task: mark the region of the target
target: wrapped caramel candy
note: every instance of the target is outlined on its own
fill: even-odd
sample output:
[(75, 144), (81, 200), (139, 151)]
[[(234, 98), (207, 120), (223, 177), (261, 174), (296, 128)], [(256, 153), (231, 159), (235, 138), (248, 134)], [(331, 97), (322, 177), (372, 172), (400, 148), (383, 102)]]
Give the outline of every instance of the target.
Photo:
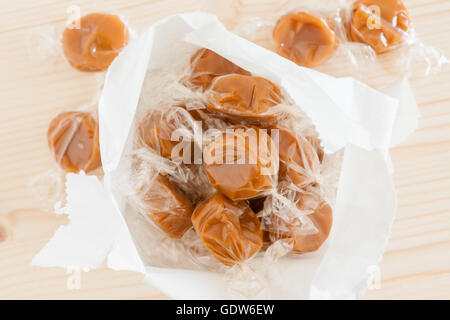
[(258, 252), (262, 246), (263, 236), (259, 220), (254, 213), (244, 201), (236, 202), (231, 201), (221, 194), (218, 193), (209, 200), (198, 205), (195, 209), (192, 215), (192, 222), (195, 230), (205, 246), (219, 261), (228, 266), (232, 266), (237, 263), (248, 259)]
[(216, 77), (229, 74), (234, 74), (250, 75), (250, 73), (209, 49), (204, 48), (197, 51), (191, 58), (192, 73), (189, 81), (194, 85), (200, 87), (204, 90), (208, 88)]
[(311, 180), (311, 176), (320, 168), (320, 160), (314, 147), (306, 139), (292, 131), (283, 128), (279, 130), (279, 147), (280, 169), (280, 176), (283, 178), (287, 176), (297, 187), (301, 188), (308, 184)]
[(217, 78), (212, 85), (208, 94), (208, 98), (207, 109), (211, 111), (218, 112), (229, 116), (250, 118), (256, 120), (273, 119), (279, 115), (275, 112), (272, 112), (271, 109), (281, 103), (282, 98), (280, 90), (275, 84), (261, 77), (232, 74)]
[(353, 41), (361, 42), (366, 44), (373, 48), (377, 54), (388, 52), (405, 41), (410, 27), (410, 20), (408, 12), (405, 6), (401, 0), (358, 0), (353, 4), (350, 29), (350, 36)]
[(145, 209), (149, 218), (163, 231), (170, 237), (175, 238), (180, 238), (192, 225), (191, 221), (192, 207), (188, 200), (175, 188), (167, 178), (159, 174), (152, 182), (150, 186), (146, 189), (142, 199), (142, 205)]
[[(139, 136), (142, 142), (162, 156), (169, 159), (183, 158), (186, 162), (184, 163), (193, 163), (194, 159), (194, 143), (193, 139), (194, 125), (194, 120), (184, 106), (153, 110), (150, 111), (139, 124)], [(184, 128), (189, 135), (180, 135), (180, 137), (174, 136), (175, 130)], [(189, 150), (190, 156), (186, 155), (187, 159), (184, 159), (184, 150)], [(178, 149), (174, 149), (178, 144)]]
[(98, 126), (97, 123), (89, 113), (81, 112), (64, 112), (56, 116), (51, 122), (49, 126), (47, 135), (49, 148), (60, 167), (67, 171), (74, 172), (84, 171), (89, 172), (96, 169), (101, 166)]
[(265, 130), (252, 128), (237, 128), (218, 134), (205, 148), (203, 154), (204, 163), (211, 185), (232, 200), (244, 200), (262, 196), (267, 193), (275, 186), (278, 169), (278, 157), (276, 147)]
[(282, 218), (278, 215), (272, 213), (269, 226), (270, 239), (274, 241), (282, 239), (291, 239), (293, 242), (293, 250), (298, 253), (303, 253), (312, 252), (318, 250), (323, 243), (328, 238), (332, 224), (332, 208), (322, 199), (319, 196), (310, 194), (303, 194), (296, 206), (300, 212), (306, 215), (301, 218), (294, 215)]
[(127, 28), (117, 15), (98, 13), (93, 13), (81, 17), (79, 24), (79, 28), (72, 26), (67, 27), (64, 31), (62, 41), (64, 54), (70, 63), (76, 68), (82, 71), (98, 71), (107, 69), (123, 47), (127, 44), (129, 35)]
[(312, 67), (316, 66), (334, 53), (338, 45), (337, 39), (335, 33), (324, 19), (317, 17), (305, 12), (296, 12), (285, 15), (278, 20), (273, 32), (273, 37), (275, 44), (275, 51), (282, 56), (291, 60), (301, 66)]

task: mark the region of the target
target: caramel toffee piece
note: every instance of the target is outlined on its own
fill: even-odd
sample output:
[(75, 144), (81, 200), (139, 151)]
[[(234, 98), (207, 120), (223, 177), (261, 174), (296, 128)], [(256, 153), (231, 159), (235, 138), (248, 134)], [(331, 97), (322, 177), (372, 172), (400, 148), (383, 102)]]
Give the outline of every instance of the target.
[(205, 246), (219, 261), (228, 266), (232, 266), (237, 263), (248, 259), (258, 252), (262, 246), (263, 238), (260, 222), (254, 213), (246, 203), (242, 201), (238, 202), (231, 201), (221, 194), (218, 193), (209, 200), (200, 204), (196, 207), (192, 216), (192, 222), (195, 230)]
[(119, 52), (128, 43), (128, 31), (126, 27), (119, 17), (115, 15), (98, 13), (91, 13), (80, 18), (79, 27), (75, 26), (70, 26), (65, 29), (62, 40), (64, 54), (70, 63), (76, 68), (82, 71), (98, 71), (107, 69)]
[[(173, 107), (162, 110), (151, 110), (140, 123), (139, 128), (139, 136), (142, 142), (162, 156), (166, 158), (184, 158), (184, 150), (190, 150), (191, 156), (184, 160), (190, 159), (191, 163), (192, 163), (194, 155), (194, 143), (189, 139), (193, 137), (182, 136), (180, 132), (180, 137), (174, 135), (175, 130), (180, 129), (183, 127), (192, 132), (193, 132), (193, 122), (194, 120), (189, 112), (182, 107)], [(175, 146), (178, 149), (174, 150)], [(175, 154), (171, 154), (175, 151)]]
[(204, 90), (208, 88), (216, 77), (229, 74), (234, 74), (250, 75), (250, 73), (209, 49), (204, 48), (197, 51), (191, 58), (192, 74), (189, 81), (194, 85), (203, 88)]
[(49, 126), (47, 135), (49, 148), (60, 167), (67, 171), (74, 172), (78, 172), (81, 170), (88, 172), (96, 169), (101, 166), (98, 127), (97, 123), (89, 113), (81, 112), (65, 112), (56, 116), (51, 122)]
[(357, 0), (353, 5), (350, 29), (350, 35), (353, 41), (365, 43), (374, 49), (376, 53), (380, 54), (391, 50), (404, 42), (410, 27), (410, 20), (407, 9), (401, 0)]
[(163, 231), (170, 237), (175, 238), (180, 238), (192, 225), (191, 221), (192, 209), (191, 205), (186, 199), (178, 190), (174, 188), (170, 181), (165, 177), (159, 174), (145, 192), (142, 201), (144, 207), (147, 211), (147, 216)]
[(260, 77), (232, 74), (217, 78), (213, 83), (208, 94), (208, 98), (207, 109), (230, 116), (242, 117), (256, 119), (271, 119), (276, 118), (278, 114), (270, 110), (281, 102), (281, 95), (280, 90), (274, 83)]
[(278, 171), (278, 159), (276, 147), (274, 146), (270, 137), (264, 130), (251, 128), (239, 128), (232, 131), (225, 132), (217, 136), (205, 147), (203, 155), (205, 169), (209, 178), (211, 185), (224, 194), (232, 200), (245, 200), (261, 196), (269, 191), (275, 184)]
[(279, 19), (273, 31), (273, 37), (275, 44), (275, 49), (277, 53), (286, 58), (291, 60), (301, 66), (312, 67), (317, 65), (333, 54), (338, 45), (335, 33), (329, 26), (324, 19), (314, 16), (305, 12), (296, 12), (284, 16)]
[(323, 200), (316, 196), (304, 194), (301, 199), (297, 204), (297, 208), (304, 213), (309, 213), (305, 217), (314, 228), (305, 228), (305, 222), (302, 222), (298, 217), (292, 218), (288, 221), (274, 214), (271, 216), (270, 235), (271, 240), (274, 241), (281, 239), (293, 239), (293, 249), (295, 252), (302, 253), (312, 252), (318, 250), (329, 235), (332, 224), (332, 207)]
[(311, 174), (320, 167), (320, 161), (315, 149), (306, 139), (292, 131), (282, 128), (284, 129), (279, 129), (279, 148), (280, 170), (280, 177), (283, 178), (288, 177), (292, 183), (301, 188), (308, 184)]

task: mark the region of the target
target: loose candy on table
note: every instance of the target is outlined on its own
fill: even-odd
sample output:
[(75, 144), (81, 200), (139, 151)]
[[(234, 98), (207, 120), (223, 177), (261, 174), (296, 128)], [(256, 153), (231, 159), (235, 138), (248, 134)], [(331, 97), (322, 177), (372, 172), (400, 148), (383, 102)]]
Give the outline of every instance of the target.
[(64, 112), (57, 115), (50, 123), (47, 134), (49, 148), (58, 165), (63, 169), (70, 172), (78, 172), (82, 170), (88, 172), (95, 170), (101, 166), (101, 162), (99, 142), (99, 131), (97, 122), (89, 113), (83, 112)]
[(123, 47), (127, 44), (129, 37), (128, 29), (119, 17), (111, 14), (97, 13), (92, 13), (81, 17), (79, 21), (79, 26), (75, 25), (66, 27), (63, 34), (62, 41), (64, 55), (71, 64), (74, 67), (81, 71), (101, 71), (107, 69)]
[(279, 19), (273, 31), (273, 37), (275, 45), (275, 51), (282, 56), (291, 60), (301, 66), (310, 67), (316, 66), (332, 55), (338, 47), (338, 43), (336, 35), (325, 19), (302, 11), (288, 14)]
[(378, 54), (389, 52), (405, 42), (411, 29), (411, 23), (409, 15), (404, 3), (400, 0), (357, 0), (352, 7), (350, 27), (349, 33), (352, 40), (358, 42), (364, 43), (368, 45)]

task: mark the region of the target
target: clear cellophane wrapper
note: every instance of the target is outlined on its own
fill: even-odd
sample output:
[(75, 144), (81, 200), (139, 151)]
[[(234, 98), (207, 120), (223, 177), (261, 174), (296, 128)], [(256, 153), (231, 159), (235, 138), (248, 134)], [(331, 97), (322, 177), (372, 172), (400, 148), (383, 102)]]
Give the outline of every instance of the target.
[[(280, 103), (264, 113), (257, 120), (230, 116), (218, 112), (211, 114), (205, 107), (211, 100), (212, 87), (221, 77), (216, 78), (209, 89), (204, 90), (190, 84), (189, 79), (193, 77), (190, 58), (199, 48), (191, 46), (183, 52), (184, 58), (161, 70), (153, 70), (147, 73), (133, 123), (122, 160), (116, 174), (115, 188), (126, 198), (125, 217), (145, 265), (161, 267), (215, 271), (223, 273), (229, 278), (229, 289), (240, 297), (252, 298), (263, 297), (267, 289), (264, 279), (269, 271), (273, 274), (273, 264), (287, 255), (298, 256), (292, 249), (293, 241), (284, 237), (277, 238), (275, 234), (284, 234), (286, 225), (294, 223), (299, 233), (312, 234), (319, 232), (308, 217), (323, 200), (333, 207), (343, 153), (324, 154), (312, 123), (301, 110), (300, 106), (295, 105), (282, 88), (279, 98)], [(265, 242), (256, 254), (240, 261), (231, 261), (229, 266), (222, 264), (207, 250), (192, 226), (179, 238), (170, 237), (149, 217), (153, 211), (178, 213), (177, 203), (165, 188), (159, 187), (160, 177), (165, 177), (175, 191), (188, 201), (193, 208), (212, 197), (217, 191), (211, 184), (206, 173), (201, 152), (228, 130), (233, 138), (234, 130), (266, 129), (270, 133), (269, 127), (287, 129), (301, 139), (308, 138), (314, 148), (313, 154), (306, 154), (299, 143), (300, 156), (304, 158), (303, 167), (294, 164), (278, 163), (278, 154), (271, 159), (274, 171), (269, 174), (270, 187), (252, 201), (263, 203), (254, 212), (260, 221), (263, 233), (274, 235), (269, 242)], [(151, 148), (143, 140), (143, 129), (150, 124), (145, 120), (156, 116), (157, 122), (152, 125), (161, 124), (161, 130), (152, 132), (165, 140), (172, 139), (166, 134), (176, 132), (180, 148), (173, 148), (170, 155), (162, 156), (165, 147), (157, 138)], [(279, 164), (303, 177), (301, 185), (294, 183), (287, 174), (279, 175)], [(304, 196), (310, 200), (309, 209), (299, 210), (297, 204)], [(247, 150), (236, 148), (235, 158), (245, 158)], [(286, 222), (277, 226), (272, 223), (274, 215)], [(227, 255), (234, 256), (233, 247), (229, 247)], [(191, 114), (203, 115), (198, 122)], [(311, 162), (306, 156), (316, 157)]]
[[(287, 14), (303, 11), (319, 18), (327, 24), (334, 32), (338, 43), (336, 51), (330, 56), (313, 68), (317, 70), (339, 77), (350, 76), (376, 87), (382, 88), (385, 84), (387, 78), (393, 81), (403, 76), (418, 78), (428, 77), (441, 71), (450, 61), (439, 49), (423, 43), (417, 35), (414, 26), (414, 22), (406, 9), (395, 13), (404, 18), (409, 30), (405, 31), (399, 26), (393, 26), (381, 16), (372, 7), (362, 6), (359, 12), (375, 23), (379, 23), (381, 28), (375, 39), (381, 48), (374, 50), (367, 42), (355, 40), (363, 37), (362, 32), (352, 24), (353, 14), (355, 10), (353, 0), (329, 0), (319, 1), (309, 0), (297, 1), (287, 0), (279, 2), (273, 10), (267, 10), (271, 13), (257, 14), (244, 12), (239, 16), (238, 23), (234, 26), (233, 31), (241, 36), (266, 48), (275, 51), (273, 35), (274, 28), (280, 18)], [(392, 39), (392, 43), (386, 44), (386, 38)], [(381, 83), (376, 79), (383, 78)]]

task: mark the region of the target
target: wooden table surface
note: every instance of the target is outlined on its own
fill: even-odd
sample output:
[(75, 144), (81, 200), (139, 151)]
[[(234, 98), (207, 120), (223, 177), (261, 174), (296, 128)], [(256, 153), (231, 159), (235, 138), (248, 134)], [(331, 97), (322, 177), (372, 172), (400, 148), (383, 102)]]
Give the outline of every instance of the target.
[[(161, 293), (142, 282), (142, 276), (131, 272), (119, 272), (103, 269), (81, 274), (81, 285), (79, 289), (69, 289), (67, 285), (70, 275), (64, 269), (31, 267), (30, 262), (35, 253), (39, 251), (60, 225), (67, 222), (66, 218), (51, 214), (34, 195), (36, 190), (30, 186), (30, 181), (41, 173), (56, 168), (47, 148), (46, 132), (49, 121), (56, 113), (90, 103), (98, 91), (98, 83), (103, 74), (82, 73), (72, 69), (59, 52), (58, 37), (68, 16), (67, 9), (72, 4), (78, 5), (83, 13), (101, 11), (117, 13), (126, 17), (132, 27), (139, 29), (173, 13), (205, 9), (218, 13), (226, 25), (231, 27), (237, 23), (237, 19), (245, 14), (273, 14), (281, 5), (279, 0), (216, 0), (79, 0), (75, 2), (62, 0), (2, 0), (0, 4), (0, 266), (0, 298), (7, 299), (64, 299), (95, 298), (146, 299), (165, 298)], [(411, 82), (422, 116), (418, 130), (400, 146), (392, 150), (399, 206), (389, 243), (380, 266), (381, 283), (365, 295), (371, 299), (400, 299), (405, 298), (450, 299), (450, 74), (448, 69), (429, 78), (413, 78)], [(450, 57), (450, 0), (406, 0), (419, 37), (423, 42), (438, 47)], [(382, 77), (377, 77), (378, 84), (386, 80)]]

